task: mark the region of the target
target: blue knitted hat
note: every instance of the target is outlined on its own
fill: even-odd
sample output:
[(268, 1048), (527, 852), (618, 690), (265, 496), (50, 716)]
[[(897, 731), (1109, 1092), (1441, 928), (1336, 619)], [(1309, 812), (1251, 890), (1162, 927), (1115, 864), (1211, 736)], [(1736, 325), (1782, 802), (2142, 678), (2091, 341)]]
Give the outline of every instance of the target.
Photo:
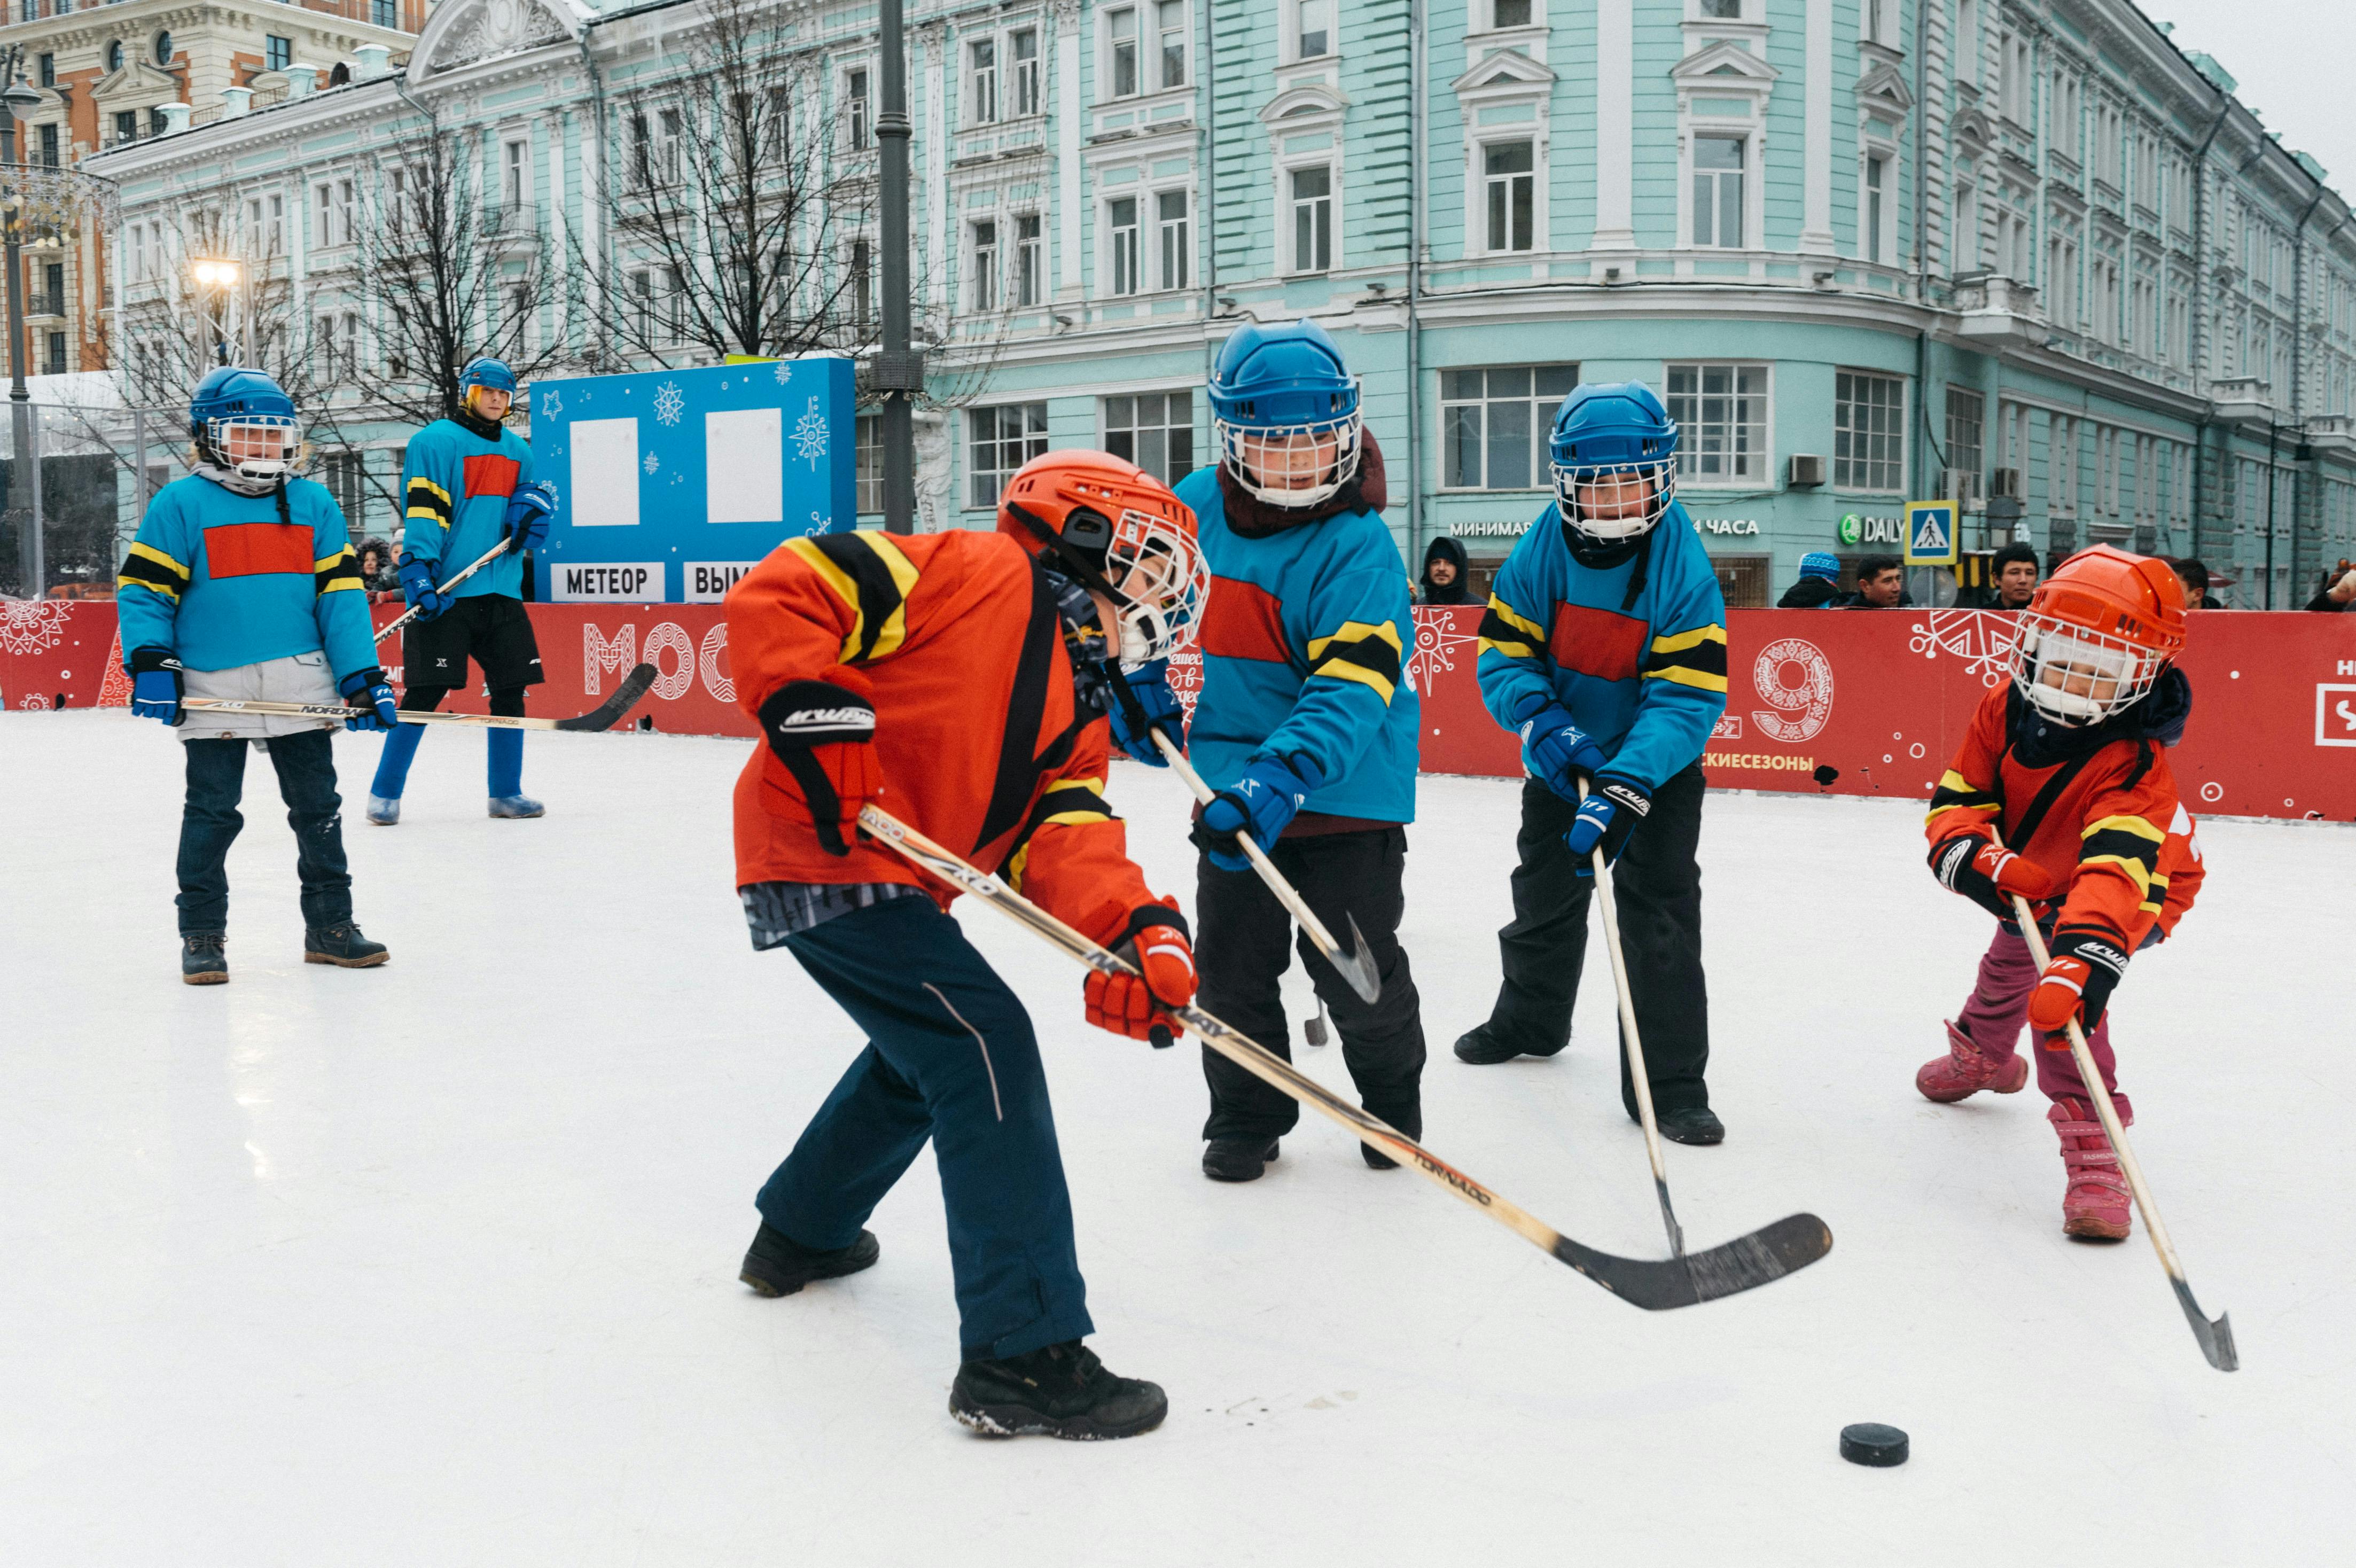
[(1803, 555), (1799, 564), (1799, 573), (1802, 577), (1818, 577), (1829, 582), (1837, 581), (1840, 573), (1840, 562), (1835, 554), (1824, 552), (1811, 552)]

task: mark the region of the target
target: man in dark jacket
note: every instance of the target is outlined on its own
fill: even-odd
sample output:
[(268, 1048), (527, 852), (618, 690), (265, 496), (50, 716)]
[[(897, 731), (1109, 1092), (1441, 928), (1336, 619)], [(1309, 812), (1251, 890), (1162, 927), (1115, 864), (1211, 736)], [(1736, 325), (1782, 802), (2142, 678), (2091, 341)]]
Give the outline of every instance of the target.
[(1776, 608), (1814, 608), (1837, 607), (1844, 596), (1837, 585), (1841, 567), (1838, 556), (1827, 552), (1811, 552), (1803, 555), (1799, 567), (1800, 578), (1780, 597)]
[(1462, 605), (1473, 603), (1467, 590), (1467, 556), (1462, 545), (1452, 538), (1442, 536), (1434, 538), (1428, 546), (1419, 585), (1418, 602), (1428, 606)]

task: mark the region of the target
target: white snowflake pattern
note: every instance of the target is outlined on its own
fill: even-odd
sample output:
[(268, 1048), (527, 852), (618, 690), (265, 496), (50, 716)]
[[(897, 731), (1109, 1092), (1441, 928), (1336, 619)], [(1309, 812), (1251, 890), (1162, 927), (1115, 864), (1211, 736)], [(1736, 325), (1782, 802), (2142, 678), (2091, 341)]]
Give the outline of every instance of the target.
[(0, 600), (0, 652), (21, 656), (37, 654), (57, 645), (65, 636), (70, 610), (63, 601)]
[(1446, 607), (1434, 607), (1414, 609), (1415, 643), (1405, 671), (1409, 684), (1426, 697), (1432, 695), (1438, 672), (1454, 671), (1456, 650), (1479, 639), (1476, 632), (1458, 631), (1453, 613)]
[(1966, 660), (1970, 672), (1979, 676), (1985, 686), (1995, 687), (2008, 678), (2016, 632), (2014, 615), (1983, 610), (1931, 609), (1926, 622), (1917, 622), (1911, 629), (1910, 650), (1932, 660), (1941, 650)]
[(819, 397), (813, 396), (809, 399), (807, 411), (798, 422), (793, 434), (798, 454), (809, 462), (814, 472), (828, 452), (830, 434), (827, 420), (820, 412)]
[(542, 416), (551, 419), (562, 418), (562, 405), (559, 392), (552, 388), (535, 397), (536, 412)]
[(791, 373), (791, 364), (785, 360), (777, 360), (774, 366), (773, 376), (775, 382), (779, 386), (784, 386), (789, 383)]
[(684, 412), (685, 403), (684, 394), (676, 384), (667, 381), (658, 387), (655, 399), (655, 418), (665, 426), (674, 426), (679, 424)]
[(657, 472), (660, 467), (660, 462), (658, 455), (652, 451), (648, 451), (643, 456), (642, 464), (645, 472), (650, 476)]
[(809, 512), (809, 525), (805, 531), (807, 535), (817, 535), (828, 532), (830, 527), (830, 519), (823, 516), (816, 510)]

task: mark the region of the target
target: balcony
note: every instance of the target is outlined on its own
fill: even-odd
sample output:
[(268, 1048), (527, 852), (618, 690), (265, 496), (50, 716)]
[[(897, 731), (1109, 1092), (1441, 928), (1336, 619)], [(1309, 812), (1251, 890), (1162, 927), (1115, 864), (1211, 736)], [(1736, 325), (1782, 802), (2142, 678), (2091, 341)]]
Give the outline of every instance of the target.
[(53, 295), (46, 292), (32, 292), (25, 297), (24, 309), (27, 318), (66, 316), (69, 300), (65, 295)]

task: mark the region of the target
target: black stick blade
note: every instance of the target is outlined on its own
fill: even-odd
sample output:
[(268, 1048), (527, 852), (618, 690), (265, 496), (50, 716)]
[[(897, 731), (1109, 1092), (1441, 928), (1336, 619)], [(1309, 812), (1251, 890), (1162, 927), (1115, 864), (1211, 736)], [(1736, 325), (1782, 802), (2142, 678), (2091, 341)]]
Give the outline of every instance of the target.
[(657, 668), (652, 662), (640, 662), (624, 678), (611, 697), (593, 711), (573, 717), (556, 720), (557, 730), (577, 732), (600, 732), (611, 729), (641, 700), (658, 677)]
[(1344, 913), (1352, 940), (1352, 950), (1348, 955), (1332, 954), (1331, 961), (1343, 979), (1364, 1002), (1372, 1004), (1380, 999), (1382, 983), (1367, 944), (1353, 915)]
[(1819, 1260), (1830, 1251), (1833, 1236), (1824, 1222), (1810, 1213), (1792, 1215), (1750, 1234), (1702, 1252), (1662, 1261), (1631, 1260), (1599, 1251), (1561, 1237), (1554, 1248), (1556, 1257), (1631, 1304), (1649, 1311), (1669, 1310), (1737, 1294), (1762, 1286)]
[(2209, 1320), (2192, 1295), (2188, 1283), (2171, 1273), (2171, 1282), (2176, 1294), (2209, 1364), (2217, 1369), (2229, 1372), (2238, 1369), (2238, 1354), (2230, 1323), (2230, 1314), (2222, 1315), (2215, 1321)]

